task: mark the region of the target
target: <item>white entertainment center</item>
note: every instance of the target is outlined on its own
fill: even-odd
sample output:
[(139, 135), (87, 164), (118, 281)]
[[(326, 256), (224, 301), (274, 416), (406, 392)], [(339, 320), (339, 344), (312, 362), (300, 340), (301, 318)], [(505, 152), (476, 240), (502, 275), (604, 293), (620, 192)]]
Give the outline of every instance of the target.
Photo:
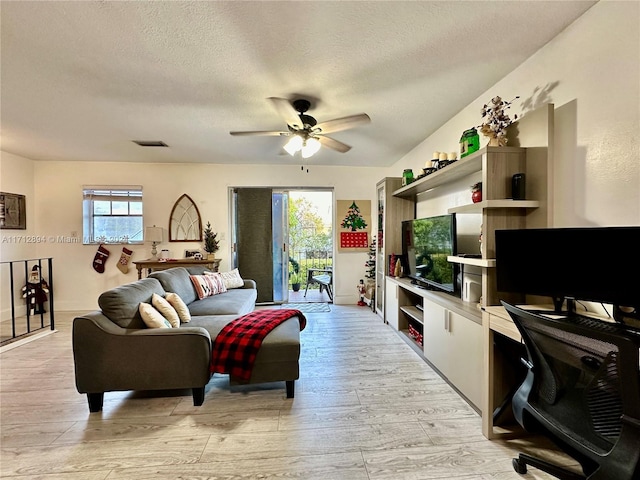
[[(496, 289), (495, 230), (545, 227), (550, 224), (550, 193), (549, 174), (553, 133), (553, 105), (549, 104), (531, 112), (521, 120), (520, 130), (530, 146), (486, 147), (408, 185), (399, 187), (390, 194), (380, 187), (398, 183), (401, 179), (385, 179), (378, 183), (379, 219), (378, 239), (395, 239), (379, 248), (377, 272), (377, 294), (384, 295), (378, 304), (384, 319), (425, 360), (441, 374), (484, 418), (494, 411), (492, 401), (510, 387), (493, 381), (501, 375), (495, 371), (502, 366), (487, 363), (488, 358), (494, 359), (490, 337), (488, 307), (495, 308), (501, 299), (517, 302), (525, 299), (499, 297)], [(388, 259), (391, 254), (401, 254), (400, 223), (415, 217), (420, 202), (446, 203), (444, 210), (436, 214), (454, 213), (457, 217), (475, 214), (482, 225), (481, 258), (450, 256), (448, 260), (478, 273), (481, 280), (481, 296), (479, 302), (465, 302), (459, 295), (422, 288), (407, 278), (396, 278), (388, 274)], [(511, 178), (516, 173), (525, 173), (527, 196), (525, 200), (512, 200), (511, 195)], [(482, 202), (472, 203), (469, 185), (482, 180)], [(407, 200), (412, 206), (415, 216), (407, 219)]]

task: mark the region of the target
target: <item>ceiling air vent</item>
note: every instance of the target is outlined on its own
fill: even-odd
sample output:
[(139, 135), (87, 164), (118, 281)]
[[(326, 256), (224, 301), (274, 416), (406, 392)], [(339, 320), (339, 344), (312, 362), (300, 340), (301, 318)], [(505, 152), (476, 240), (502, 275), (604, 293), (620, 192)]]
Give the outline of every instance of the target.
[(162, 141), (146, 141), (134, 140), (133, 142), (143, 147), (168, 147), (168, 145)]

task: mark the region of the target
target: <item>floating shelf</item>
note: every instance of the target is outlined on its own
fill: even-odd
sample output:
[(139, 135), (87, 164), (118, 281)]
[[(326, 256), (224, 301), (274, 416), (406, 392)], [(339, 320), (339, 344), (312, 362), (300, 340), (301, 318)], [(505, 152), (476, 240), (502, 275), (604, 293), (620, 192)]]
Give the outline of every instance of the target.
[(470, 258), (468, 257), (452, 256), (448, 256), (447, 259), (450, 262), (455, 263), (475, 266), (488, 268), (492, 268), (496, 266), (496, 260), (494, 259)]
[(526, 208), (531, 209), (539, 207), (540, 201), (530, 200), (496, 199), (498, 200), (486, 200), (486, 201), (453, 207), (448, 209), (448, 213), (458, 213), (462, 214), (469, 213), (481, 213), (483, 209), (510, 208)]
[(491, 147), (487, 146), (474, 153), (451, 164), (437, 171), (393, 192), (393, 196), (415, 200), (417, 195), (428, 191), (440, 186), (482, 170), (483, 166), (483, 157), (485, 153), (504, 153), (521, 152), (525, 149), (518, 147)]

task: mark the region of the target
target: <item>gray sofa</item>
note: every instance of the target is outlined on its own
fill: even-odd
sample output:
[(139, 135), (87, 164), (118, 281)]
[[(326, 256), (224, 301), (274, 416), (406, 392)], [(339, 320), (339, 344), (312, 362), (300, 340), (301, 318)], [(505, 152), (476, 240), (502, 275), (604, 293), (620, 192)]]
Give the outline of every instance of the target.
[[(98, 302), (101, 309), (75, 318), (73, 324), (73, 345), (76, 385), (78, 392), (87, 394), (90, 412), (102, 410), (104, 391), (192, 389), (194, 406), (200, 406), (204, 400), (205, 388), (211, 377), (212, 342), (225, 325), (236, 318), (254, 310), (257, 294), (255, 281), (244, 279), (244, 288), (231, 289), (226, 292), (199, 300), (189, 277), (190, 274), (202, 274), (204, 269), (179, 267), (153, 273), (147, 278), (109, 290), (100, 295)], [(294, 381), (299, 377), (300, 325), (298, 317), (292, 317), (276, 327), (265, 338), (259, 351), (249, 381), (243, 381), (230, 377), (230, 384), (285, 381), (287, 398), (294, 397)], [(164, 296), (167, 291), (177, 293), (187, 305), (192, 317), (190, 322), (181, 324), (179, 328), (146, 328), (138, 310), (140, 302), (150, 303), (153, 293)]]

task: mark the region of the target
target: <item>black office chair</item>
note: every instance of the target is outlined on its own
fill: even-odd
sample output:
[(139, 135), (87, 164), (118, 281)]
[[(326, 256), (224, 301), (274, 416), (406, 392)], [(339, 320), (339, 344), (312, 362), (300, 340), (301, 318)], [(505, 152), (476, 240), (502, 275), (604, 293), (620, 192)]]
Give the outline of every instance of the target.
[(577, 315), (555, 318), (527, 311), (506, 303), (502, 302), (521, 334), (528, 356), (523, 362), (527, 365), (528, 371), (525, 379), (512, 400), (514, 415), (525, 430), (546, 435), (581, 465), (584, 475), (578, 475), (565, 468), (525, 454), (513, 459), (513, 468), (520, 474), (526, 473), (528, 464), (561, 479), (618, 480), (640, 479), (640, 402), (639, 363), (640, 331), (615, 323), (611, 323)]

